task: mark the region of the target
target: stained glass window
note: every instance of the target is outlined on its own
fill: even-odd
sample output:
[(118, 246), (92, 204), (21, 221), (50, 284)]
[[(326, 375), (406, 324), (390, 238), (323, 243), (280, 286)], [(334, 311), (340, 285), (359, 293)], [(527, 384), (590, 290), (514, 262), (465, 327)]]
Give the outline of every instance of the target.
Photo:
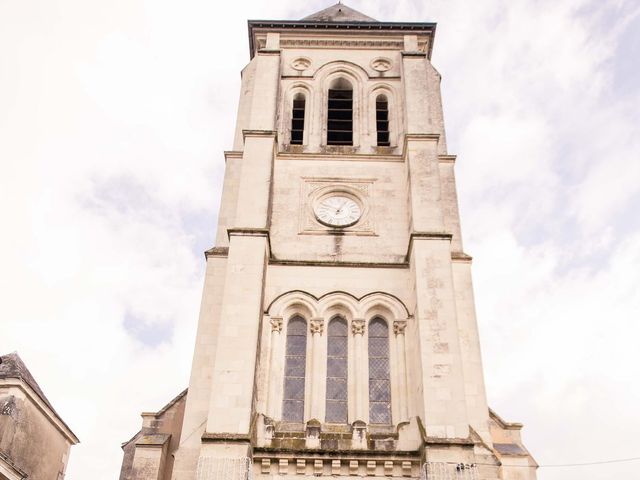
[(382, 318), (375, 318), (370, 323), (368, 331), (369, 378), (369, 411), (370, 423), (375, 424), (391, 424), (391, 401), (389, 351), (389, 333), (387, 324)]
[(334, 318), (329, 322), (327, 341), (327, 370), (326, 393), (326, 422), (335, 423), (347, 423), (348, 387), (347, 358), (348, 348), (347, 335), (348, 329), (346, 321), (341, 318)]
[(287, 331), (285, 358), (284, 391), (283, 399), (282, 418), (285, 421), (296, 422), (303, 422), (304, 412), (305, 382), (306, 359), (307, 327), (306, 321), (300, 317), (294, 317), (289, 321)]

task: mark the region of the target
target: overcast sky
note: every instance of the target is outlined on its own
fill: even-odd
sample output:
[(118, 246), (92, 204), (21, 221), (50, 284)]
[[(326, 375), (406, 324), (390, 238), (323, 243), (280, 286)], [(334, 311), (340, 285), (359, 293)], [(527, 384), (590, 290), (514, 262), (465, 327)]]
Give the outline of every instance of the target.
[[(198, 0), (0, 0), (0, 300), (0, 353), (19, 352), (55, 407), (83, 442), (72, 448), (68, 480), (111, 480), (117, 478), (122, 456), (120, 445), (140, 429), (140, 411), (158, 410), (187, 385), (203, 278), (204, 252), (213, 243), (224, 163), (222, 152), (231, 148), (241, 70), (248, 60), (246, 18), (297, 19), (330, 5), (331, 1), (221, 2)], [(482, 0), (374, 1), (352, 0), (347, 4), (381, 21), (438, 21), (433, 62), (441, 74), (450, 152), (458, 155), (457, 171), (465, 251), (474, 256), (474, 281), (490, 406), (507, 420), (524, 422), (524, 442), (541, 465), (588, 462), (640, 456), (640, 197), (640, 5), (637, 0)], [(640, 461), (587, 467), (539, 469), (540, 480), (602, 480), (637, 477)]]

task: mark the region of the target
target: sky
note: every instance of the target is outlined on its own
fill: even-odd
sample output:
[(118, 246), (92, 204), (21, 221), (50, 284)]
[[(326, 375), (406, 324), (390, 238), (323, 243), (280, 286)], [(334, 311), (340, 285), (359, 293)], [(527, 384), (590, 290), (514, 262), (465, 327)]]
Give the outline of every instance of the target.
[[(57, 410), (82, 441), (72, 449), (66, 479), (117, 479), (122, 456), (120, 445), (139, 430), (141, 411), (156, 411), (187, 386), (203, 279), (204, 251), (213, 244), (224, 164), (223, 151), (231, 148), (241, 69), (248, 63), (247, 19), (298, 19), (330, 5), (331, 1), (234, 2), (146, 0), (0, 0), (0, 298), (0, 353), (18, 351)], [(539, 480), (636, 478), (640, 461), (580, 467), (554, 467), (550, 465), (640, 457), (640, 347), (640, 63), (640, 3), (636, 0), (454, 0), (400, 1), (352, 0), (346, 4), (382, 21), (437, 21), (433, 63), (441, 74), (449, 151), (459, 156), (456, 167), (465, 251), (474, 257), (474, 282), (489, 404), (506, 420), (524, 422), (524, 442), (541, 466)]]

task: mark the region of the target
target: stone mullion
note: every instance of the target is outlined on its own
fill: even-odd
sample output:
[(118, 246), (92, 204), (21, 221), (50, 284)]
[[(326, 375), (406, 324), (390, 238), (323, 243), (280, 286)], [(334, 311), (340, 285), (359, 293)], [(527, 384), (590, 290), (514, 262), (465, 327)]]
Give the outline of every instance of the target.
[(271, 329), (270, 356), (269, 362), (268, 391), (268, 402), (267, 411), (269, 417), (273, 418), (277, 417), (278, 407), (282, 402), (282, 395), (277, 394), (282, 391), (282, 384), (278, 390), (279, 383), (274, 380), (281, 377), (281, 373), (283, 369), (284, 362), (278, 362), (278, 354), (282, 354), (281, 343), (281, 339), (283, 324), (283, 319), (280, 317), (273, 317), (270, 319)]
[(311, 336), (311, 355), (310, 370), (307, 374), (309, 378), (309, 393), (306, 397), (309, 401), (309, 418), (305, 420), (314, 419), (318, 419), (321, 417), (323, 397), (321, 385), (323, 381), (322, 374), (322, 345), (321, 345), (324, 328), (324, 318), (312, 318), (309, 325)]
[(405, 331), (407, 322), (403, 320), (393, 322), (393, 329), (395, 336), (398, 371), (398, 389), (399, 393), (398, 398), (399, 413), (400, 417), (396, 423), (409, 420), (408, 419), (407, 399), (408, 401), (407, 380), (406, 353)]
[(366, 369), (364, 366), (366, 361), (364, 349), (365, 320), (361, 319), (354, 319), (351, 323), (351, 328), (354, 339), (355, 387), (355, 420), (364, 421), (368, 424), (368, 412), (366, 411), (368, 378), (368, 365)]

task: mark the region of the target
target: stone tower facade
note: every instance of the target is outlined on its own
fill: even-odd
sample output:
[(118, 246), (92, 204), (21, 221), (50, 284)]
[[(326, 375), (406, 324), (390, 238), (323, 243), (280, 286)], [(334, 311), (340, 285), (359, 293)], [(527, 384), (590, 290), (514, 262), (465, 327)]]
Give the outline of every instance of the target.
[(328, 477), (334, 478), (535, 479), (536, 464), (520, 441), (520, 425), (503, 421), (487, 407), (471, 279), (471, 257), (463, 252), (454, 173), (455, 156), (447, 152), (440, 92), (440, 76), (430, 62), (436, 24), (378, 22), (340, 3), (299, 21), (249, 21), (251, 60), (244, 70), (233, 150), (226, 152), (226, 171), (215, 247), (206, 252), (206, 276), (189, 389), (159, 412), (144, 414), (143, 430), (123, 446), (126, 454), (121, 479), (213, 480), (218, 479)]

